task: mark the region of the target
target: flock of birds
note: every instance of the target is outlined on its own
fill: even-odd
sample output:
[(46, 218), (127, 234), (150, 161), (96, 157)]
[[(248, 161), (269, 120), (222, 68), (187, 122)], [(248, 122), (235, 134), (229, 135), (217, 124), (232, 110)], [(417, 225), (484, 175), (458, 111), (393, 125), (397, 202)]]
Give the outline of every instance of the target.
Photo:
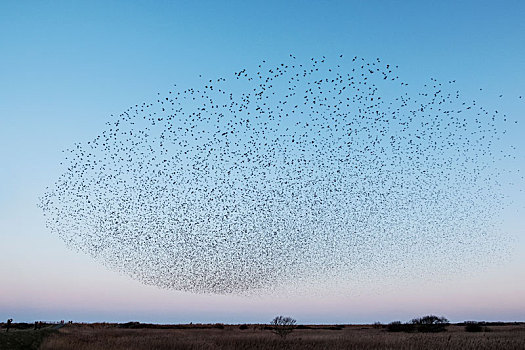
[(244, 68), (229, 78), (205, 80), (199, 88), (175, 89), (151, 102), (136, 104), (112, 119), (101, 134), (66, 151), (65, 171), (40, 200), (49, 227), (69, 245), (146, 284), (188, 292), (228, 294), (264, 293), (287, 286), (298, 286), (319, 281), (344, 281), (380, 273), (426, 275), (458, 267), (467, 259), (487, 259), (500, 248), (496, 215), (503, 204), (494, 161), (504, 155), (497, 152), (498, 139), (504, 131), (507, 116), (462, 98), (453, 81), (441, 83), (432, 77), (426, 85), (417, 89), (398, 79), (397, 66), (356, 57), (318, 58), (302, 62), (292, 55), (284, 63), (273, 65), (264, 61), (252, 72)]

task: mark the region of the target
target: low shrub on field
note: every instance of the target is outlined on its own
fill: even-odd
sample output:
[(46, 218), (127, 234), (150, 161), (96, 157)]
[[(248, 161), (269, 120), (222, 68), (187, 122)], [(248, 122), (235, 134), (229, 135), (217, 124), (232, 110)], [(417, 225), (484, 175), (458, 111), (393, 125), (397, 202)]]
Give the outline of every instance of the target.
[(298, 329), (311, 329), (311, 327), (309, 326), (303, 325), (299, 325), (295, 328)]
[(465, 323), (465, 331), (470, 332), (482, 332), (483, 330), (483, 328), (481, 324), (475, 321), (468, 321), (466, 322)]
[(126, 322), (128, 323), (123, 323), (118, 325), (119, 328), (134, 329), (141, 328), (144, 326), (139, 322)]
[(489, 332), (492, 330), (486, 326), (486, 322), (469, 321), (465, 321), (467, 322), (464, 322), (466, 332)]
[(441, 332), (446, 331), (446, 327), (449, 325), (449, 321), (444, 317), (440, 317), (432, 315), (422, 316), (424, 317), (412, 319), (410, 323), (403, 323), (400, 321), (396, 321), (392, 322), (387, 325), (387, 331), (392, 332), (421, 332), (425, 333), (432, 332)]
[[(28, 323), (22, 322), (20, 323), (11, 323), (9, 326), (10, 329), (18, 329), (22, 330), (26, 329), (30, 329), (34, 328), (34, 323)], [(0, 326), (0, 328), (7, 328), (7, 324), (5, 323), (1, 323)], [(46, 322), (42, 324), (45, 326), (47, 326)]]
[(403, 323), (400, 321), (396, 321), (389, 323), (387, 326), (387, 331), (390, 332), (412, 332), (416, 329), (415, 328), (414, 324), (408, 323)]
[(444, 317), (440, 317), (433, 315), (430, 315), (419, 318), (412, 319), (412, 324), (414, 324), (418, 332), (441, 332), (446, 331), (446, 327), (450, 324), (448, 320)]

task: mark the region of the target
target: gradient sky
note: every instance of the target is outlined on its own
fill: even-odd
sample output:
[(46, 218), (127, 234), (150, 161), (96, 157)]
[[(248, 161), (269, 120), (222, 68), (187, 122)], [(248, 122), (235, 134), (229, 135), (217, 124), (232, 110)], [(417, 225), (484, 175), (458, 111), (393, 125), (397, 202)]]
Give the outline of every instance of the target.
[(18, 321), (49, 320), (175, 322), (267, 322), (279, 313), (293, 316), (301, 323), (349, 323), (402, 320), (429, 313), (444, 315), (453, 320), (525, 320), (525, 203), (522, 178), (512, 173), (506, 179), (516, 185), (503, 187), (512, 203), (502, 218), (502, 228), (513, 241), (510, 254), (497, 264), (467, 274), (446, 276), (437, 280), (392, 282), (388, 289), (378, 288), (373, 278), (351, 295), (321, 296), (310, 295), (278, 298), (195, 295), (146, 286), (105, 268), (88, 257), (67, 249), (61, 240), (46, 230), (42, 213), (37, 207), (38, 198), (60, 175), (61, 152), (76, 142), (89, 140), (102, 131), (109, 115), (120, 113), (131, 105), (155, 98), (157, 92), (167, 92), (173, 84), (189, 87), (197, 81), (199, 74), (212, 78), (227, 75), (265, 59), (278, 60), (292, 53), (299, 57), (347, 55), (381, 59), (398, 65), (401, 79), (416, 84), (433, 77), (443, 80), (456, 79), (464, 96), (471, 96), (487, 106), (495, 106), (521, 122), (507, 135), (516, 148), (521, 172), (525, 172), (524, 127), (525, 91), (525, 3), (521, 1), (441, 1), (424, 4), (420, 1), (132, 1), (34, 1), (1, 1), (0, 10), (0, 320), (11, 317)]

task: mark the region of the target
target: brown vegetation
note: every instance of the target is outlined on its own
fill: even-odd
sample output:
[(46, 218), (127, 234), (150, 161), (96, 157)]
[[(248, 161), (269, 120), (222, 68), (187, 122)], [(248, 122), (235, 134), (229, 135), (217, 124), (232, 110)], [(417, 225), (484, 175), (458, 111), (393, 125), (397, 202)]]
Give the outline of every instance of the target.
[(413, 349), (480, 349), (503, 349), (507, 350), (522, 349), (525, 342), (525, 324), (508, 325), (491, 327), (491, 332), (487, 333), (483, 332), (477, 333), (466, 332), (463, 325), (451, 325), (445, 333), (391, 333), (382, 328), (370, 326), (307, 326), (299, 327), (285, 339), (280, 338), (264, 325), (248, 325), (248, 329), (240, 330), (238, 325), (234, 326), (226, 325), (222, 329), (216, 325), (168, 326), (141, 328), (137, 325), (133, 328), (124, 328), (109, 324), (98, 324), (96, 325), (68, 325), (44, 340), (40, 349), (45, 350), (56, 350), (75, 349), (82, 350), (105, 349), (109, 350), (132, 349), (169, 349), (173, 350), (186, 349), (196, 350), (221, 349), (287, 349), (291, 350), (300, 349), (312, 350), (319, 349), (390, 349), (394, 350)]

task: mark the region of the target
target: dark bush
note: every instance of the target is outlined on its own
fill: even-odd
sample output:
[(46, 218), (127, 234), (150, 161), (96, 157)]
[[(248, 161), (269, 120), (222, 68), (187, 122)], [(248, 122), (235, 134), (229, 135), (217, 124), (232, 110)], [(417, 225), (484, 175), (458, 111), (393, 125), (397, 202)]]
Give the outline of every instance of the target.
[(248, 325), (244, 324), (240, 325), (239, 328), (240, 330), (244, 330), (248, 329)]
[(403, 323), (400, 321), (396, 321), (389, 323), (387, 326), (387, 331), (392, 332), (412, 332), (415, 330), (415, 326), (413, 324), (407, 323)]
[(131, 329), (141, 328), (141, 323), (139, 322), (129, 322), (125, 323), (119, 324), (119, 327), (122, 328), (133, 328)]
[(433, 315), (428, 315), (420, 318), (414, 318), (411, 322), (416, 328), (418, 332), (441, 332), (446, 331), (446, 328), (449, 324), (449, 320), (444, 317), (440, 317)]
[(470, 332), (482, 332), (483, 330), (483, 328), (480, 323), (479, 323), (475, 321), (469, 321), (465, 322), (465, 331)]
[(402, 331), (402, 327), (403, 325), (401, 321), (393, 321), (387, 325), (387, 330), (390, 332), (400, 332)]
[(467, 322), (464, 322), (466, 332), (491, 332), (490, 328), (486, 327), (486, 322), (469, 321), (465, 321)]
[(21, 323), (13, 323), (11, 324), (11, 328), (16, 329), (30, 329), (34, 327), (34, 324), (30, 323), (26, 323), (25, 322)]
[(213, 328), (222, 329), (226, 328), (223, 326), (225, 325), (221, 323), (217, 323), (213, 325)]
[(295, 328), (298, 329), (311, 329), (311, 327), (304, 325), (299, 325)]

